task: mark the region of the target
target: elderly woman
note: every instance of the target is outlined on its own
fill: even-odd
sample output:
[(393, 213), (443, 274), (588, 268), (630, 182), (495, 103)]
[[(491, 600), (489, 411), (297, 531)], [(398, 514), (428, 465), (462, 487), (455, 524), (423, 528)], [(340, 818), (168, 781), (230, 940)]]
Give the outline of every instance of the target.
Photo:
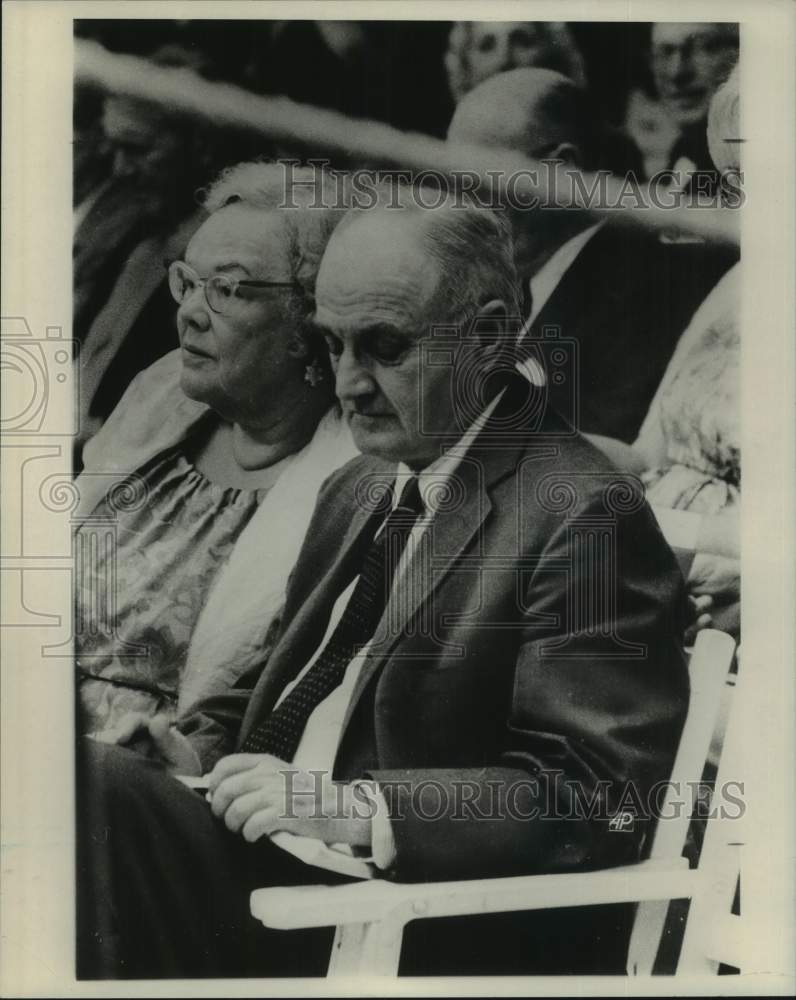
[[(739, 631), (740, 563), (740, 329), (740, 264), (736, 264), (718, 283), (698, 309), (678, 343), (637, 438), (631, 447), (611, 439), (599, 438), (594, 441), (621, 466), (641, 474), (647, 486), (647, 497), (658, 513), (688, 540), (688, 547), (697, 550), (689, 575), (689, 589), (705, 616), (700, 621), (737, 635)], [(739, 99), (737, 67), (714, 97), (708, 118), (708, 143), (716, 168), (723, 173), (738, 171)], [(691, 517), (678, 517), (678, 511), (688, 511)]]
[(455, 22), (451, 30), (445, 61), (450, 91), (456, 103), (468, 92), (488, 78), (511, 69), (527, 67), (539, 67), (557, 70), (581, 85), (585, 85), (585, 68), (583, 58), (567, 24), (560, 22), (519, 22), (503, 21), (469, 22)]
[[(329, 183), (312, 169), (294, 170), (291, 207), (285, 207), (285, 174), (280, 164), (251, 164), (230, 168), (208, 191), (204, 202), (209, 215), (188, 244), (184, 259), (169, 265), (169, 285), (176, 303), (180, 347), (137, 377), (101, 431), (86, 447), (84, 472), (77, 481), (80, 499), (76, 546), (80, 568), (76, 592), (76, 657), (85, 730), (111, 733), (123, 717), (180, 715), (200, 696), (228, 688), (266, 655), (268, 632), (277, 620), (286, 583), (323, 479), (356, 453), (339, 415), (325, 347), (312, 338), (305, 321), (313, 311), (315, 278), (323, 251), (342, 211), (314, 204), (317, 183)], [(321, 201), (336, 206), (333, 188)]]

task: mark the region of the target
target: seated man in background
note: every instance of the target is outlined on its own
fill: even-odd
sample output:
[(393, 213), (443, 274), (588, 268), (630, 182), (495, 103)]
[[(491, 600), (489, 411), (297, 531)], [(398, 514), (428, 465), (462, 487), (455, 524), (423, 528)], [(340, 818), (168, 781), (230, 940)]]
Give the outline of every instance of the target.
[[(162, 262), (182, 256), (186, 245), (205, 216), (195, 198), (196, 189), (209, 181), (217, 170), (211, 147), (212, 134), (150, 103), (110, 94), (104, 97), (97, 124), (100, 131), (99, 148), (107, 154), (107, 175), (81, 198), (75, 209), (73, 336), (82, 344), (79, 358), (81, 379), (80, 444), (104, 422), (134, 375), (177, 345), (172, 306)], [(154, 66), (205, 68), (206, 59), (179, 46), (169, 45), (157, 49), (151, 57)]]
[[(280, 636), (268, 661), (226, 696), (207, 700), (177, 727), (131, 719), (119, 742), (145, 731), (162, 761), (143, 760), (123, 747), (86, 742), (80, 776), (80, 974), (84, 977), (322, 974), (329, 957), (330, 934), (265, 931), (248, 914), (248, 893), (256, 887), (337, 879), (319, 867), (409, 881), (580, 870), (633, 861), (643, 852), (651, 817), (646, 807), (652, 786), (668, 777), (687, 708), (687, 677), (679, 640), (684, 624), (683, 587), (675, 562), (639, 492), (538, 398), (538, 390), (517, 373), (515, 276), (508, 228), (498, 215), (481, 209), (444, 206), (431, 212), (409, 205), (349, 213), (329, 242), (317, 280), (315, 324), (327, 339), (335, 368), (337, 393), (362, 455), (331, 476), (322, 492), (289, 585)], [(406, 929), (402, 973), (622, 972), (629, 911), (610, 907), (416, 923)], [(209, 804), (168, 773), (208, 775)], [(611, 833), (611, 818), (637, 812), (629, 833)], [(315, 841), (314, 865), (295, 860)], [(346, 864), (329, 865), (330, 844)]]
[[(493, 76), (521, 68), (544, 68), (560, 72), (588, 92), (591, 99), (590, 112), (595, 118), (603, 116), (587, 77), (585, 61), (570, 24), (562, 22), (459, 21), (452, 23), (445, 60), (449, 91), (457, 105), (474, 88)], [(599, 141), (593, 149), (598, 166), (622, 174), (629, 170), (641, 173), (642, 162), (634, 143), (629, 137), (603, 121), (600, 128)]]
[[(515, 261), (524, 301), (525, 337), (530, 353), (545, 327), (558, 327), (560, 336), (576, 346), (576, 368), (559, 380), (550, 379), (548, 389), (553, 405), (572, 420), (580, 431), (631, 441), (635, 438), (679, 337), (699, 303), (738, 256), (735, 252), (697, 242), (664, 243), (657, 234), (609, 221), (597, 224), (584, 212), (539, 208), (527, 211), (519, 207), (510, 211), (514, 233)], [(585, 93), (563, 75), (544, 69), (518, 69), (489, 79), (470, 92), (458, 106), (449, 127), (448, 142), (506, 148), (534, 159), (558, 160), (587, 172), (596, 168), (591, 154), (595, 141)]]
[[(262, 145), (229, 129), (213, 128), (169, 112), (167, 107), (114, 94), (105, 95), (98, 123), (100, 149), (108, 155), (108, 175), (81, 198), (75, 209), (73, 331), (79, 344), (79, 432), (73, 447), (76, 472), (81, 470), (83, 445), (103, 424), (137, 374), (178, 346), (171, 299), (164, 264), (183, 257), (188, 243), (206, 217), (196, 195), (226, 166), (263, 152)], [(212, 76), (216, 67), (210, 55), (175, 43), (159, 47), (150, 57), (153, 67), (181, 68)], [(76, 180), (76, 191), (85, 187)]]
[(669, 163), (672, 169), (686, 172), (682, 180), (684, 186), (688, 181), (687, 172), (699, 170), (714, 170), (714, 164), (706, 139), (707, 116), (711, 100), (718, 87), (725, 82), (738, 59), (739, 31), (736, 23), (684, 23), (660, 22), (651, 26), (650, 67), (656, 91), (664, 108), (679, 134), (669, 154)]

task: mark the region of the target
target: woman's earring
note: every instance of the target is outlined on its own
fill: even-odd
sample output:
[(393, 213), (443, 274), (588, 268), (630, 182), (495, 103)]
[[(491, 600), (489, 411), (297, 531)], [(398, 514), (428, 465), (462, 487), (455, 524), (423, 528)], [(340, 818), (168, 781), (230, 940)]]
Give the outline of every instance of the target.
[(316, 361), (314, 361), (305, 367), (304, 381), (314, 388), (324, 380), (325, 376), (324, 368)]

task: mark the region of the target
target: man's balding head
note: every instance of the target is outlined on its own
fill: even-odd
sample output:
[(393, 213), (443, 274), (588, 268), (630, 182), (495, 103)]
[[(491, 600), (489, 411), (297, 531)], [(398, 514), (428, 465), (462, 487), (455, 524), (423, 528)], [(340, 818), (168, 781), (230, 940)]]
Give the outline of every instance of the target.
[[(510, 230), (502, 216), (483, 208), (447, 205), (430, 210), (415, 206), (353, 210), (332, 235), (317, 280), (315, 324), (326, 339), (334, 363), (336, 391), (350, 423), (355, 442), (362, 452), (422, 468), (435, 458), (444, 440), (460, 437), (472, 417), (472, 385), (456, 375), (471, 364), (485, 380), (502, 362), (515, 337), (518, 312)], [(445, 355), (446, 360), (432, 363), (429, 351)], [(439, 330), (445, 330), (444, 351), (440, 352)]]
[(553, 70), (534, 68), (522, 68), (491, 77), (467, 94), (458, 105), (448, 130), (448, 142), (504, 147), (532, 158), (559, 158), (584, 166), (589, 157), (590, 139), (590, 118), (586, 93), (567, 77)]
[(359, 288), (371, 272), (377, 275), (376, 289), (394, 280), (409, 279), (417, 284), (412, 304), (419, 305), (422, 299), (420, 289), (433, 279), (435, 308), (440, 312), (433, 319), (442, 323), (471, 319), (483, 302), (493, 298), (503, 300), (512, 316), (519, 312), (515, 289), (517, 277), (513, 267), (511, 226), (504, 215), (470, 204), (456, 203), (451, 199), (432, 209), (424, 208), (409, 188), (401, 188), (394, 203), (395, 193), (385, 194), (385, 199), (372, 208), (350, 210), (341, 223), (324, 259), (318, 281), (318, 294), (331, 285), (337, 292), (345, 284), (353, 282)]

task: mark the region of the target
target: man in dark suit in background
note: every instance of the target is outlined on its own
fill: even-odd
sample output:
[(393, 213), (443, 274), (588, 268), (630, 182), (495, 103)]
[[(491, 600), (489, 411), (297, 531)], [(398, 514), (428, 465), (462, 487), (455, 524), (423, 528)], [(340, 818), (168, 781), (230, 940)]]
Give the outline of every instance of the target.
[[(640, 492), (552, 411), (517, 370), (515, 280), (507, 224), (491, 211), (448, 207), (426, 212), (417, 206), (351, 213), (330, 241), (318, 278), (315, 324), (330, 346), (339, 397), (363, 455), (329, 478), (289, 584), (280, 636), (266, 665), (235, 690), (202, 705), (175, 729), (165, 719), (128, 721), (116, 734), (117, 743), (146, 737), (162, 761), (142, 760), (122, 746), (88, 745), (81, 773), (80, 948), (82, 976), (322, 974), (329, 937), (264, 931), (247, 914), (248, 893), (259, 886), (329, 880), (321, 867), (369, 866), (366, 873), (406, 881), (579, 870), (633, 861), (644, 851), (651, 788), (669, 776), (687, 704), (687, 679), (679, 638), (683, 630), (683, 590), (679, 571)], [(428, 973), (621, 971), (628, 924), (624, 907), (432, 922), (407, 929), (401, 970)], [(313, 867), (290, 856), (309, 840), (347, 862)], [(168, 773), (209, 774), (210, 805)], [(625, 834), (611, 831), (628, 811), (637, 813)]]
[[(737, 258), (737, 253), (693, 240), (674, 239), (610, 221), (596, 224), (584, 213), (542, 208), (533, 210), (512, 210), (516, 264), (524, 305), (525, 335), (530, 354), (546, 328), (557, 328), (560, 337), (575, 344), (572, 368), (549, 373), (548, 390), (553, 405), (572, 419), (579, 431), (633, 442), (681, 333), (707, 293)], [(495, 76), (470, 92), (457, 107), (448, 131), (449, 142), (507, 148), (537, 160), (558, 160), (587, 172), (596, 168), (593, 152), (597, 143), (585, 93), (566, 77), (548, 70), (522, 69)]]

